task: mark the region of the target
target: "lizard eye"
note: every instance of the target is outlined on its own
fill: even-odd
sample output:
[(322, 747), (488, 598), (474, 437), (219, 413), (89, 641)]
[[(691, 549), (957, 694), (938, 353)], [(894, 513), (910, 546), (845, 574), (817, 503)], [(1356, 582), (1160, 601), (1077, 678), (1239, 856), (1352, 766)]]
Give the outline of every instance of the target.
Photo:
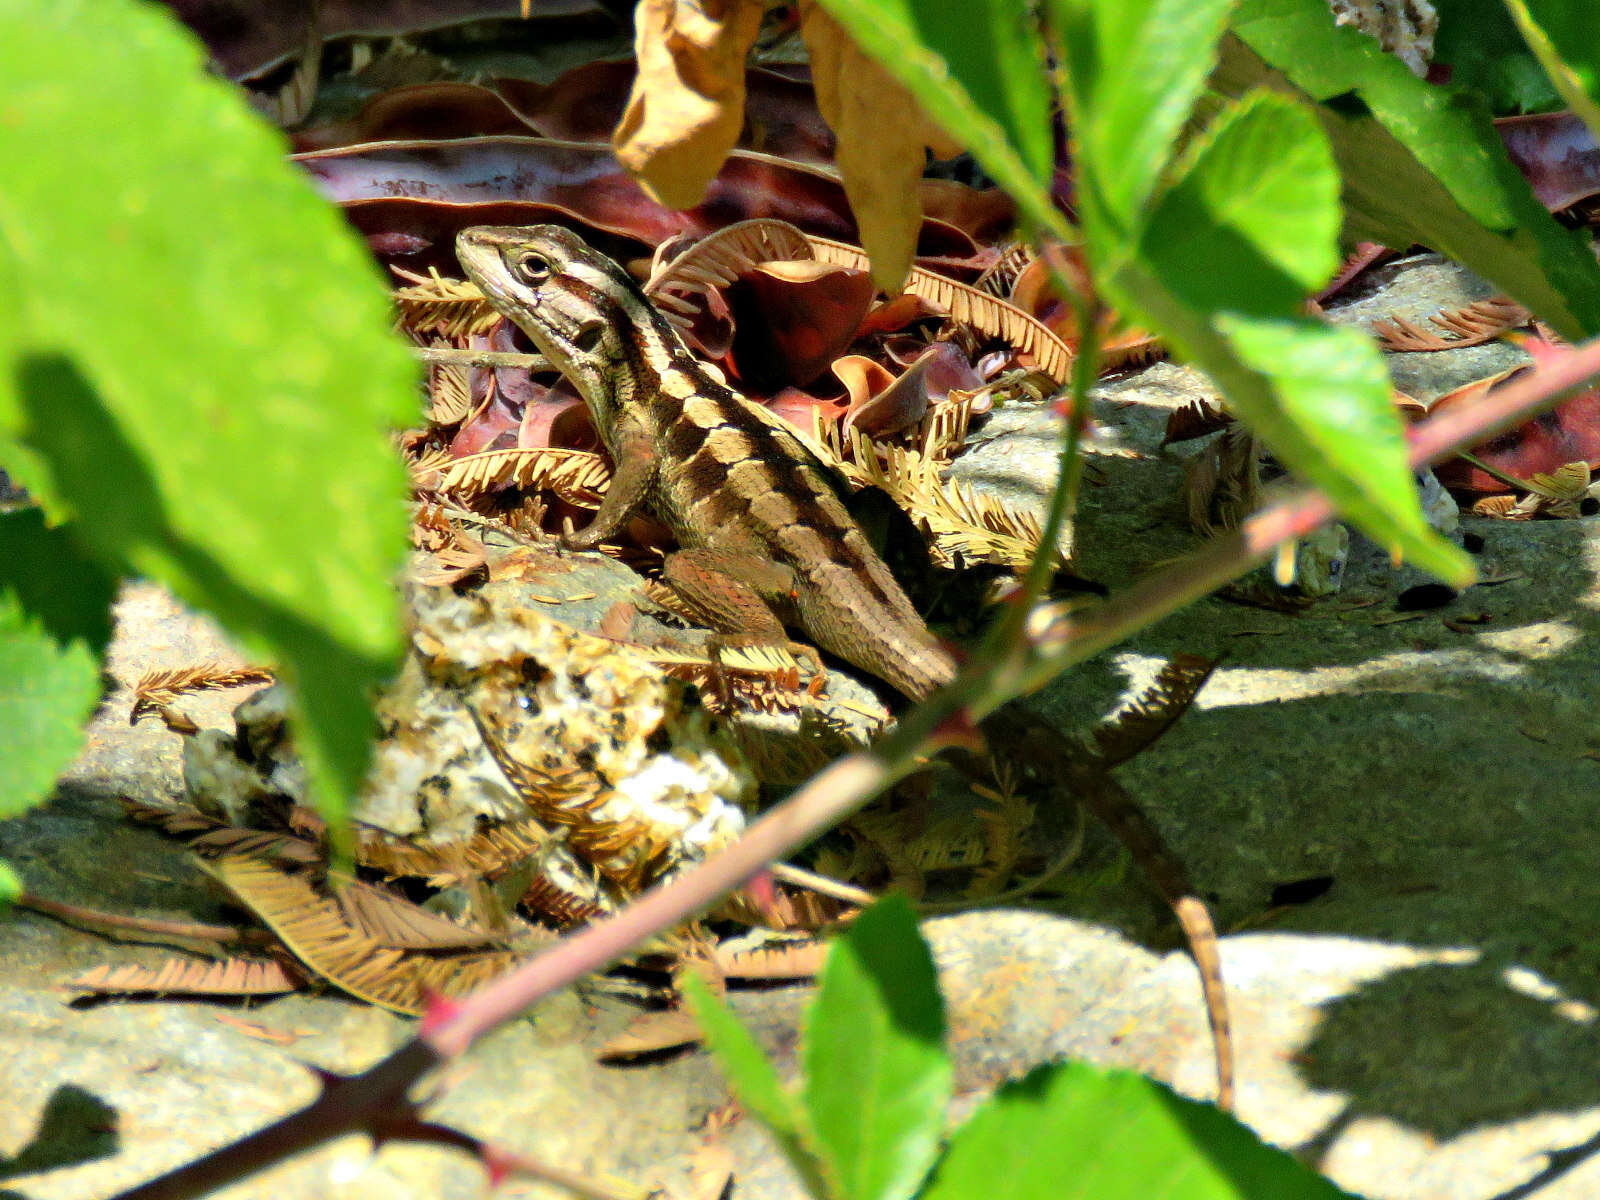
[(547, 257), (538, 253), (527, 253), (515, 262), (513, 270), (517, 277), (525, 284), (536, 285), (547, 281), (553, 273), (553, 265)]

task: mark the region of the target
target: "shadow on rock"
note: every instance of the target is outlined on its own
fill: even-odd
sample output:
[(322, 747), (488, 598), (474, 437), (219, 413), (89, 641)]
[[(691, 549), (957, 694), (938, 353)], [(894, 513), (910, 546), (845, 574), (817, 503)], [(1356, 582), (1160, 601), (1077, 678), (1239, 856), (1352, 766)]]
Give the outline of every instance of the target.
[(1482, 960), (1462, 966), (1430, 965), (1397, 972), (1329, 1004), (1324, 1020), (1298, 1059), (1308, 1085), (1348, 1096), (1347, 1118), (1373, 1116), (1391, 1119), (1441, 1139), (1542, 1111), (1581, 1111), (1600, 1105), (1600, 1075), (1571, 1069), (1574, 1063), (1600, 1063), (1600, 1036), (1593, 1007), (1566, 999), (1529, 972)]
[(52, 1094), (41, 1115), (38, 1130), (33, 1139), (13, 1157), (0, 1160), (0, 1179), (8, 1179), (80, 1164), (116, 1154), (119, 1147), (116, 1110), (90, 1092), (72, 1085), (62, 1085)]

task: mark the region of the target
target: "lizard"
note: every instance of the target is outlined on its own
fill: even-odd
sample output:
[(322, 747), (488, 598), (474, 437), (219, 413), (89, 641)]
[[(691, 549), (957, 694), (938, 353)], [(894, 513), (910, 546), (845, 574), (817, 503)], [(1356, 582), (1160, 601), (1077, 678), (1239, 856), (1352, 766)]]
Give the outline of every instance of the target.
[[(722, 638), (791, 646), (787, 630), (797, 628), (821, 648), (918, 700), (955, 678), (957, 661), (931, 631), (835, 492), (827, 469), (781, 419), (716, 378), (697, 359), (624, 269), (561, 225), (467, 227), (456, 236), (457, 258), (492, 306), (524, 331), (544, 357), (576, 387), (613, 462), (613, 478), (590, 525), (560, 537), (566, 549), (591, 549), (612, 536), (642, 507), (667, 526), (681, 547), (664, 560), (663, 581)], [(1095, 810), (1140, 862), (1179, 919), (1201, 976), (1217, 1056), (1219, 1103), (1228, 1108), (1232, 1097), (1232, 1043), (1215, 933), (1206, 909), (1152, 823), (1101, 767), (1064, 749), (1065, 739), (1003, 709), (995, 718)]]

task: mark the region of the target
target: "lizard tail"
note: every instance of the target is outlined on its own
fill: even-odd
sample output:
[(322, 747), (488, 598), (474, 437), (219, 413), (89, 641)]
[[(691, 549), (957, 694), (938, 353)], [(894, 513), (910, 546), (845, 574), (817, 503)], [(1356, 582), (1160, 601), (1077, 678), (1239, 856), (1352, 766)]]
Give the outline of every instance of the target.
[(985, 731), (1017, 747), (1037, 770), (1072, 789), (1073, 799), (1084, 806), (1120, 840), (1173, 911), (1185, 935), (1189, 953), (1197, 967), (1213, 1043), (1218, 1081), (1217, 1105), (1231, 1112), (1235, 1094), (1235, 1066), (1231, 1020), (1217, 936), (1207, 907), (1197, 895), (1183, 867), (1158, 830), (1131, 795), (1110, 775), (1110, 765), (1092, 748), (1053, 732), (1033, 717), (1013, 709), (1003, 709), (986, 720)]
[(1234, 1054), (1231, 1021), (1217, 935), (1207, 907), (1197, 895), (1179, 861), (1136, 801), (1096, 760), (1074, 761), (1069, 772), (1077, 798), (1121, 840), (1173, 911), (1186, 936), (1189, 952), (1198, 970), (1214, 1048), (1218, 1081), (1218, 1106), (1231, 1112), (1234, 1102)]

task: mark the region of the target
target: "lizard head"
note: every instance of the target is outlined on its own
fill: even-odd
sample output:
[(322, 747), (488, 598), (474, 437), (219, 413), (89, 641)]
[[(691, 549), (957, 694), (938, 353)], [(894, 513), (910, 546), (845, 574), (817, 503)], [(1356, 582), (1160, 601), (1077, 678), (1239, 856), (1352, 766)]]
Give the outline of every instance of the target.
[(566, 228), (554, 225), (470, 227), (457, 234), (456, 251), (463, 269), (495, 306), (526, 332), (540, 352), (580, 390), (600, 424), (609, 421), (614, 400), (613, 365), (628, 358), (627, 334), (654, 313), (627, 272)]

